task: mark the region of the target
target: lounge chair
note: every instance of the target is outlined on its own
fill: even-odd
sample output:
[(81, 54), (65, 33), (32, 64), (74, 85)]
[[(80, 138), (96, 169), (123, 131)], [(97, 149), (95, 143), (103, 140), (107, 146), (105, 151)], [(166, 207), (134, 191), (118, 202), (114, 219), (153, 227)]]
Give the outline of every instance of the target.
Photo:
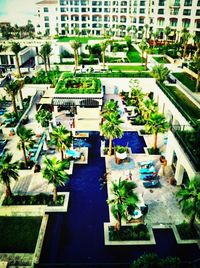
[(152, 165), (145, 165), (147, 166), (143, 168), (143, 167), (139, 169), (140, 174), (147, 174), (156, 173), (156, 170), (154, 166)]
[(158, 187), (160, 184), (159, 180), (157, 179), (153, 180), (143, 182), (143, 186), (146, 188), (151, 188)]
[(138, 162), (138, 165), (142, 168), (143, 166), (143, 168), (147, 166), (148, 165), (149, 166), (153, 166), (153, 161), (151, 160), (147, 160), (149, 161), (142, 161)]
[(140, 179), (143, 180), (152, 180), (157, 178), (157, 173), (152, 173), (150, 174), (140, 174)]

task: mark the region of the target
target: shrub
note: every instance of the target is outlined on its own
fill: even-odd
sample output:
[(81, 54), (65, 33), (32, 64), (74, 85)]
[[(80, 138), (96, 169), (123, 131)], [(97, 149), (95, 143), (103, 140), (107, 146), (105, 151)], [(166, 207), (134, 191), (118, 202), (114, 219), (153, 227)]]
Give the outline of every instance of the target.
[(176, 226), (179, 234), (182, 240), (183, 239), (199, 239), (199, 238), (198, 234), (196, 230), (193, 226), (186, 222), (184, 222)]

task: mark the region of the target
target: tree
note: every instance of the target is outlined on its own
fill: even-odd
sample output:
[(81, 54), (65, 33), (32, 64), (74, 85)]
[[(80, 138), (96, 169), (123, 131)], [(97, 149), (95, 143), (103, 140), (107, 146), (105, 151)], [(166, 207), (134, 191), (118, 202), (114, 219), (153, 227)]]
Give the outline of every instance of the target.
[(130, 92), (131, 92), (130, 96), (134, 103), (134, 105), (138, 107), (139, 108), (140, 108), (141, 102), (142, 102), (144, 97), (144, 93), (143, 93), (141, 88), (139, 86), (139, 81), (135, 79), (136, 80), (131, 80), (130, 83)]
[(70, 44), (74, 52), (74, 56), (75, 68), (77, 68), (78, 64), (78, 50), (81, 46), (81, 43), (77, 41), (72, 41)]
[(11, 97), (13, 108), (14, 114), (15, 112), (16, 119), (18, 119), (18, 114), (16, 102), (16, 98), (15, 100), (17, 93), (18, 95), (19, 90), (21, 90), (21, 81), (17, 80), (13, 81), (12, 81), (4, 87), (4, 89), (9, 96)]
[(43, 44), (40, 50), (39, 54), (43, 60), (44, 61), (45, 69), (46, 74), (47, 72), (47, 67), (48, 65), (50, 71), (50, 56), (52, 49), (50, 43), (46, 42), (47, 43)]
[(118, 111), (117, 110), (117, 101), (111, 100), (109, 101), (105, 104), (103, 109), (101, 113), (102, 117), (105, 118), (105, 116), (109, 115), (110, 113)]
[(118, 112), (112, 112), (104, 117), (106, 121), (101, 125), (101, 128), (103, 135), (109, 139), (109, 155), (113, 154), (112, 153), (112, 142), (113, 138), (118, 138), (122, 137), (123, 133), (123, 131), (121, 127), (119, 125), (124, 122), (121, 120)]
[(15, 55), (16, 59), (16, 63), (18, 71), (18, 74), (21, 79), (22, 76), (19, 63), (19, 55), (18, 55), (19, 53), (22, 49), (19, 43), (15, 42), (14, 41), (11, 45), (11, 50)]
[(169, 126), (170, 125), (166, 122), (165, 117), (164, 115), (157, 112), (150, 114), (150, 117), (146, 123), (145, 126), (146, 131), (154, 134), (154, 142), (153, 147), (156, 152), (157, 149), (157, 137), (158, 133), (163, 133), (168, 130)]
[(105, 52), (108, 45), (108, 43), (106, 40), (105, 42), (101, 42), (100, 45), (102, 57), (103, 68), (105, 68)]
[(56, 146), (57, 150), (61, 153), (61, 160), (65, 159), (64, 158), (64, 154), (67, 148), (70, 148), (72, 144), (72, 135), (71, 131), (67, 130), (62, 124), (60, 127), (53, 128), (53, 130), (51, 134), (51, 143)]
[(169, 73), (170, 72), (166, 66), (165, 68), (163, 64), (160, 65), (155, 65), (152, 69), (151, 73), (152, 75), (157, 81), (162, 83), (163, 82), (166, 80)]
[(147, 39), (149, 26), (150, 25), (146, 24), (144, 25), (145, 33), (145, 37), (143, 38)]
[(41, 109), (36, 113), (35, 117), (38, 123), (40, 123), (42, 127), (48, 127), (49, 125), (49, 121), (53, 120), (52, 119), (52, 113), (47, 110), (43, 109)]
[(148, 120), (149, 119), (151, 114), (157, 112), (157, 103), (153, 102), (155, 101), (149, 98), (145, 99), (144, 98), (143, 102), (141, 102), (140, 108), (142, 115), (145, 120)]
[(134, 24), (133, 27), (133, 37), (136, 43), (137, 39), (137, 34), (138, 30)]
[(189, 30), (185, 28), (183, 28), (181, 32), (181, 41), (183, 44), (183, 48), (184, 46), (183, 50), (182, 57), (185, 58), (187, 50), (188, 39), (189, 40), (191, 36), (191, 33), (190, 35)]
[(147, 71), (147, 66), (148, 56), (148, 52), (147, 54), (149, 46), (149, 45), (145, 39), (142, 39), (141, 44), (140, 42), (139, 47), (142, 53), (142, 58), (141, 56), (142, 60), (142, 62), (143, 64), (144, 52), (146, 52), (145, 65)]
[(44, 170), (42, 170), (43, 177), (49, 181), (49, 183), (52, 183), (53, 185), (53, 201), (56, 202), (57, 200), (57, 187), (60, 186), (65, 185), (65, 184), (69, 179), (67, 172), (64, 171), (64, 169), (67, 169), (69, 165), (67, 160), (61, 161), (56, 159), (58, 158), (54, 157), (51, 159), (46, 157), (44, 161), (45, 166)]
[(25, 25), (25, 30), (30, 38), (33, 38), (34, 36), (35, 30), (34, 26), (31, 21), (32, 20), (28, 20), (26, 27)]
[(2, 182), (5, 186), (6, 188), (5, 193), (6, 197), (8, 197), (12, 196), (12, 192), (10, 186), (11, 179), (18, 180), (19, 175), (18, 172), (18, 162), (15, 162), (11, 163), (12, 158), (12, 154), (6, 153), (8, 154), (4, 154), (0, 159), (0, 182)]
[(35, 139), (34, 141), (33, 136), (35, 136), (32, 129), (28, 129), (23, 126), (19, 126), (17, 129), (17, 134), (20, 140), (19, 141), (17, 144), (17, 148), (20, 150), (22, 150), (25, 164), (26, 168), (28, 167), (27, 152), (29, 149), (33, 148), (33, 147), (35, 143)]
[(167, 43), (169, 36), (172, 30), (171, 29), (169, 26), (166, 26), (164, 30), (164, 32), (166, 39), (165, 38), (166, 43)]
[(133, 181), (121, 180), (121, 177), (117, 183), (112, 182), (112, 190), (111, 188), (113, 198), (107, 200), (107, 203), (111, 205), (111, 211), (113, 215), (118, 222), (119, 229), (120, 229), (122, 224), (121, 225), (122, 218), (127, 219), (128, 213), (129, 208), (133, 211), (137, 208), (138, 198), (137, 194), (132, 191), (136, 188), (136, 184)]
[(1, 26), (0, 30), (1, 30), (2, 37), (6, 39), (7, 40), (12, 37), (12, 28), (10, 24), (2, 26)]
[(182, 212), (189, 217), (189, 222), (192, 226), (193, 225), (196, 217), (198, 217), (200, 220), (200, 175), (196, 175), (191, 181), (190, 179), (189, 185), (185, 188), (179, 190), (176, 194), (180, 199), (179, 202), (181, 204)]

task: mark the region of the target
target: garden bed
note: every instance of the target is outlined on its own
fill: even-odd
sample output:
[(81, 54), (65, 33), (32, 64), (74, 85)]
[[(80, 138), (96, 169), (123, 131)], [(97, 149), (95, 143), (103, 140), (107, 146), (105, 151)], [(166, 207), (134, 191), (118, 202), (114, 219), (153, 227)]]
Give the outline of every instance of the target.
[(39, 205), (56, 206), (63, 206), (65, 198), (65, 196), (63, 195), (58, 195), (56, 203), (53, 202), (53, 197), (52, 195), (42, 194), (42, 193), (38, 195), (14, 195), (11, 197), (6, 198), (4, 199), (2, 204), (3, 206), (18, 205)]
[(122, 66), (118, 65), (111, 65), (107, 68), (110, 70), (115, 71), (131, 71), (129, 72), (138, 71), (143, 71), (147, 70), (144, 68), (146, 67), (141, 65), (135, 66), (126, 66), (120, 65)]
[(184, 222), (178, 225), (176, 225), (177, 230), (181, 239), (183, 240), (187, 240), (187, 239), (191, 240), (196, 239), (200, 239), (200, 238), (195, 228), (191, 225), (188, 223)]
[(165, 64), (170, 63), (167, 59), (166, 57), (153, 57), (154, 60), (160, 64)]
[(115, 227), (113, 226), (109, 226), (108, 231), (109, 229), (109, 240), (112, 241), (121, 241), (140, 240), (150, 240), (150, 237), (149, 232), (147, 228), (144, 224), (138, 224), (140, 225), (132, 226), (121, 226), (120, 230), (115, 230)]
[(175, 77), (179, 80), (180, 80), (181, 83), (193, 92), (197, 91), (196, 90), (196, 79), (191, 77), (190, 75), (185, 72), (181, 73), (172, 73), (174, 77)]
[(42, 217), (0, 217), (0, 231), (1, 235), (0, 244), (0, 252), (3, 253), (32, 253), (34, 252), (38, 236), (42, 220)]
[(58, 82), (55, 93), (58, 94), (97, 94), (101, 93), (101, 82), (99, 79), (91, 78), (65, 78), (64, 74), (61, 80)]

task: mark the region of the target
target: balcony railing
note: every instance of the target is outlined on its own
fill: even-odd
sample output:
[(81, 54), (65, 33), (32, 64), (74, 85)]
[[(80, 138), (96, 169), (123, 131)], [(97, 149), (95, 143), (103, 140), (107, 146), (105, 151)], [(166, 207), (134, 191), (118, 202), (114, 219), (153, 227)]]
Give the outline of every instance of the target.
[(184, 126), (176, 125), (175, 126), (171, 126), (171, 130), (174, 135), (178, 141), (182, 148), (188, 156), (193, 164), (196, 170), (196, 171), (200, 171), (200, 130), (190, 129), (192, 128), (188, 126)]

